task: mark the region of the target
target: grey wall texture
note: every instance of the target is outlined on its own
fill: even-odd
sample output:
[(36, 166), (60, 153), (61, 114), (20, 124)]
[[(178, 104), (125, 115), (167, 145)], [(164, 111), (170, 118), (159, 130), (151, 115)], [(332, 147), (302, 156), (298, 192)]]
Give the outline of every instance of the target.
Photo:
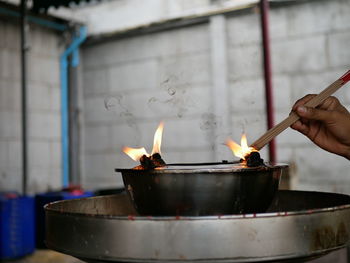
[[(123, 146), (144, 147), (150, 152), (156, 127), (162, 119), (165, 123), (162, 148), (163, 158), (169, 162), (202, 162), (234, 158), (229, 150), (223, 144), (227, 135), (239, 142), (242, 131), (247, 133), (248, 141), (252, 142), (266, 131), (266, 123), (259, 14), (254, 9), (227, 16), (212, 17), (208, 23), (137, 36), (86, 46), (83, 50), (83, 68), (84, 134), (83, 183), (87, 188), (122, 186), (121, 177), (114, 172), (115, 167), (132, 167), (137, 164), (120, 151)], [(318, 93), (350, 68), (350, 0), (301, 1), (297, 3), (272, 7), (270, 20), (271, 42), (276, 123), (287, 117), (294, 101), (309, 93)], [(278, 160), (293, 165), (298, 182), (293, 188), (349, 192), (350, 180), (349, 161), (321, 150), (297, 132), (288, 129), (277, 138)], [(350, 106), (350, 93), (348, 88), (344, 88), (335, 95), (346, 105)], [(262, 157), (267, 158), (267, 152), (264, 148)]]
[[(28, 193), (34, 193), (56, 188), (61, 185), (61, 149), (60, 140), (61, 136), (60, 107), (59, 64), (59, 55), (61, 51), (59, 44), (60, 37), (51, 31), (31, 24), (29, 41), (30, 47), (28, 54), (28, 134), (29, 138), (28, 151), (28, 177)], [(21, 110), (21, 99), (20, 34), (19, 24), (0, 19), (0, 191), (17, 191), (21, 192), (22, 186)]]

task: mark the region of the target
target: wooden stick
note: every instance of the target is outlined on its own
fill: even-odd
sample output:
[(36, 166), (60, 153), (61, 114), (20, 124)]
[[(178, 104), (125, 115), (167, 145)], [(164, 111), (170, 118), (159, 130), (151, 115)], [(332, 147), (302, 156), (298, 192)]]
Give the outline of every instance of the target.
[[(299, 119), (299, 117), (296, 113), (292, 112), (289, 116), (277, 125), (269, 130), (250, 146), (253, 147), (257, 150), (259, 150), (267, 144), (275, 137)], [(305, 106), (314, 108), (321, 104), (321, 103), (335, 92), (341, 87), (349, 81), (350, 81), (350, 69), (344, 75), (329, 86), (319, 94), (315, 97), (305, 104)]]

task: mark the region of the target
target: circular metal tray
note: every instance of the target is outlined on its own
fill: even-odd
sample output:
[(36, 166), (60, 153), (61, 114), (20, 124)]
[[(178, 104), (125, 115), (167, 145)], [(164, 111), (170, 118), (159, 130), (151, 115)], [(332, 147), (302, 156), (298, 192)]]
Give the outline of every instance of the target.
[(350, 196), (340, 194), (302, 191), (279, 191), (268, 212), (259, 214), (233, 215), (194, 217), (153, 217), (137, 216), (129, 200), (125, 194), (55, 202), (45, 206), (47, 230), (46, 243), (49, 248), (68, 254), (89, 262), (242, 262), (252, 262), (293, 260), (299, 262), (323, 255), (332, 251), (346, 246), (349, 239), (350, 221)]

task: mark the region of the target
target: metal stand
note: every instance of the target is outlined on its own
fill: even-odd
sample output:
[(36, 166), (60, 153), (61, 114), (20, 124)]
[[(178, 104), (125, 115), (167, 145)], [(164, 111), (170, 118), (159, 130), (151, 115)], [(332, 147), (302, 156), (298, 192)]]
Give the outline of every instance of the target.
[[(62, 201), (49, 204), (45, 207), (46, 213), (46, 227), (47, 231), (46, 242), (49, 248), (80, 258), (88, 262), (117, 262), (160, 263), (165, 262), (188, 263), (208, 262), (212, 263), (245, 262), (295, 262), (300, 263), (323, 256), (329, 253), (346, 247), (349, 240), (348, 230), (350, 226), (350, 196), (330, 193), (298, 191), (279, 191), (267, 213), (239, 215), (228, 215), (197, 217), (181, 217), (171, 216), (167, 217), (135, 216), (132, 203), (125, 194)], [(319, 261), (338, 263), (338, 261)]]
[[(70, 66), (68, 70), (69, 72), (68, 76), (69, 82), (68, 96), (69, 118), (69, 157), (69, 182), (73, 184), (77, 184), (81, 183), (80, 172), (80, 126), (79, 113), (78, 88), (79, 82), (78, 77), (79, 71), (77, 66)], [(73, 63), (68, 63), (71, 65)]]

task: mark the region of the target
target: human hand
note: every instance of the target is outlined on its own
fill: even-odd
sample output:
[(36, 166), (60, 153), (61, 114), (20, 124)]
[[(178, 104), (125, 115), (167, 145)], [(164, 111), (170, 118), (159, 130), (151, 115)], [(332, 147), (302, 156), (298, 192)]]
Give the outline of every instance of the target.
[(313, 108), (302, 106), (317, 95), (309, 94), (297, 101), (294, 105), (292, 109), (300, 118), (299, 120), (294, 123), (291, 127), (305, 135), (318, 146), (328, 151), (344, 157), (350, 160), (350, 114), (346, 108), (341, 104), (337, 98), (333, 97), (329, 97), (320, 105), (316, 108)]

